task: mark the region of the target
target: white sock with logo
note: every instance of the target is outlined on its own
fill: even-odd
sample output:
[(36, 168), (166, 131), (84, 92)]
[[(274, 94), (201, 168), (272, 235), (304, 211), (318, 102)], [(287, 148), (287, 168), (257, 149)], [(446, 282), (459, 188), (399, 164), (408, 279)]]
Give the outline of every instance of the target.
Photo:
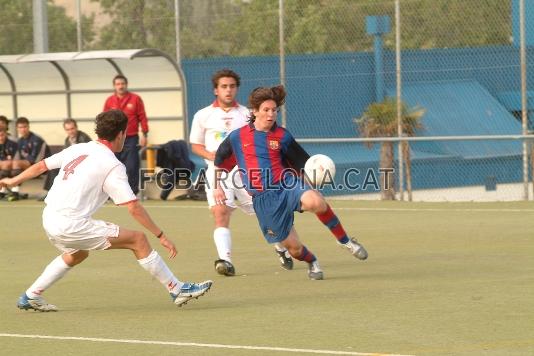
[(231, 249), (232, 245), (230, 229), (225, 227), (219, 227), (214, 230), (213, 236), (214, 240), (217, 250), (219, 258), (227, 261), (231, 263)]
[(35, 281), (26, 292), (26, 295), (31, 299), (39, 297), (42, 293), (56, 282), (62, 278), (72, 267), (68, 266), (64, 261), (61, 254), (47, 265), (42, 273)]
[(184, 283), (178, 280), (170, 270), (166, 264), (159, 255), (157, 251), (153, 250), (147, 257), (138, 260), (139, 264), (163, 285), (165, 286), (170, 293), (177, 294)]

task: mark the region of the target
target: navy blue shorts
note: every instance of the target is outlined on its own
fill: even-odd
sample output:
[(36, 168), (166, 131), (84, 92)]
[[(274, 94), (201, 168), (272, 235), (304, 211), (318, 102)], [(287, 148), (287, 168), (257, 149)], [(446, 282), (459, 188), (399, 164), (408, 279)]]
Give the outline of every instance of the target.
[[(300, 199), (305, 192), (312, 188), (305, 184), (298, 178), (285, 180), (287, 188), (281, 187), (275, 190), (268, 190), (253, 197), (253, 205), (261, 229), (268, 243), (277, 243), (286, 239), (292, 229), (294, 222), (294, 211), (301, 212), (301, 206)], [(287, 184), (289, 180), (292, 184)]]

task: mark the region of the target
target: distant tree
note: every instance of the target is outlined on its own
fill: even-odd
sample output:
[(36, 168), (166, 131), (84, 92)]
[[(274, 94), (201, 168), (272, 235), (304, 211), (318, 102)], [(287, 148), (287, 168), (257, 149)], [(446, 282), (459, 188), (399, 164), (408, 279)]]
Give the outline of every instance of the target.
[(511, 0), (478, 0), (474, 1), (456, 0), (420, 0), (412, 2), (401, 2), (402, 26), (402, 36), (403, 48), (419, 49), (465, 47), (510, 44), (512, 23), (511, 18)]
[[(355, 120), (360, 132), (363, 137), (393, 137), (398, 135), (397, 106), (395, 98), (386, 98), (383, 102), (370, 104), (361, 117)], [(414, 136), (417, 130), (422, 129), (421, 119), (424, 114), (425, 110), (419, 107), (408, 109), (405, 104), (402, 104), (402, 126), (403, 134), (407, 136)], [(379, 164), (380, 168), (390, 169), (394, 168), (394, 144), (390, 141), (381, 142), (380, 160)], [(406, 166), (407, 188), (409, 196), (409, 200), (411, 200), (411, 164), (409, 144), (406, 142), (402, 145)], [(382, 200), (395, 200), (394, 175), (388, 175), (389, 181), (385, 184), (381, 184), (381, 190)], [(367, 146), (371, 147), (374, 143), (368, 143)], [(383, 189), (386, 184), (390, 189)]]
[[(0, 54), (20, 54), (33, 52), (33, 24), (32, 1), (26, 0), (0, 0)], [(48, 2), (48, 18), (49, 52), (70, 51), (77, 51), (76, 30), (76, 23), (74, 19), (66, 15), (64, 7), (55, 6), (52, 2)], [(94, 21), (93, 17), (83, 17), (83, 39), (84, 43), (88, 43), (93, 40), (94, 34), (92, 27)]]
[(109, 15), (113, 20), (102, 28), (99, 42), (94, 46), (98, 48), (109, 49), (144, 48), (148, 47), (147, 34), (145, 26), (145, 0), (91, 0), (98, 1), (105, 14)]
[[(76, 20), (68, 16), (65, 11), (65, 8), (49, 3), (48, 6), (48, 23), (49, 45), (49, 52), (60, 52), (77, 51), (77, 27)], [(88, 16), (82, 16), (81, 20), (82, 28), (82, 46), (85, 50), (94, 39), (95, 35), (93, 28), (94, 24), (94, 15)]]
[[(279, 52), (278, 28), (279, 0), (180, 0), (180, 31), (181, 53), (184, 58), (227, 56), (275, 55)], [(511, 34), (511, 0), (416, 0), (401, 2), (402, 44), (404, 49), (465, 47), (470, 46), (501, 45), (509, 43)], [(285, 49), (288, 54), (322, 53), (372, 50), (372, 39), (365, 31), (365, 17), (372, 15), (388, 15), (394, 28), (394, 0), (289, 0), (284, 2)], [(171, 54), (175, 53), (174, 0), (92, 0), (98, 2), (112, 21), (102, 29), (95, 47), (101, 49), (155, 47)], [(393, 48), (395, 43), (393, 30), (385, 38), (386, 48)]]

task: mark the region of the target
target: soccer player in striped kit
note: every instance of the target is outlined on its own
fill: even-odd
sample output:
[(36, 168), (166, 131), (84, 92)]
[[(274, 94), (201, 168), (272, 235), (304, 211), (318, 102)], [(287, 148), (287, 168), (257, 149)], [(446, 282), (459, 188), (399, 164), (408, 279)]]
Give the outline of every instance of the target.
[[(276, 120), (279, 107), (285, 103), (286, 92), (283, 86), (255, 88), (249, 96), (249, 106), (252, 111), (249, 124), (231, 133), (220, 145), (216, 154), (215, 165), (221, 169), (217, 174), (222, 174), (221, 170), (230, 171), (235, 165), (239, 167), (244, 186), (252, 197), (254, 208), (262, 231), (268, 243), (280, 243), (287, 248), (292, 257), (308, 263), (308, 275), (310, 279), (317, 280), (323, 279), (323, 273), (314, 254), (301, 243), (293, 224), (295, 211), (308, 211), (316, 214), (320, 221), (331, 231), (338, 243), (360, 260), (365, 260), (369, 255), (364, 247), (353, 238), (349, 238), (341, 223), (321, 194), (303, 182), (296, 172), (302, 170), (309, 156), (287, 130), (277, 125)], [(214, 193), (215, 200), (220, 204), (226, 198), (218, 180), (218, 185)]]
[[(219, 258), (215, 262), (215, 269), (220, 274), (228, 276), (235, 276), (235, 268), (232, 261), (232, 244), (231, 231), (229, 227), (231, 214), (238, 207), (246, 214), (253, 215), (254, 211), (251, 198), (247, 191), (243, 188), (239, 176), (232, 174), (235, 179), (224, 187), (226, 199), (223, 204), (218, 204), (213, 197), (213, 192), (215, 176), (215, 171), (213, 162), (217, 148), (230, 132), (247, 124), (249, 112), (245, 106), (239, 104), (235, 99), (240, 83), (240, 75), (229, 69), (223, 69), (213, 73), (212, 82), (215, 98), (212, 104), (198, 111), (194, 116), (191, 129), (190, 138), (193, 153), (203, 158), (207, 165), (206, 176), (207, 180), (206, 189), (208, 204), (214, 218), (215, 226), (213, 237)], [(291, 270), (293, 266), (293, 261), (284, 247), (279, 244), (275, 244), (275, 249), (283, 269)]]

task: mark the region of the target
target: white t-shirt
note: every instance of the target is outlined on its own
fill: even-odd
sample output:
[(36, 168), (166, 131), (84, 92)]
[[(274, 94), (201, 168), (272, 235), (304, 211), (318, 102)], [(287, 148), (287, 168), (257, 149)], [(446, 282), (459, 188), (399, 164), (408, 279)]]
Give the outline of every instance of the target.
[[(247, 122), (249, 114), (249, 110), (244, 106), (237, 104), (228, 111), (223, 110), (215, 101), (213, 104), (198, 111), (194, 116), (190, 133), (190, 143), (205, 145), (205, 149), (210, 152), (215, 152), (221, 143), (228, 135), (233, 130), (243, 127)], [(212, 161), (205, 159), (206, 163), (210, 165), (214, 163)]]
[(60, 172), (56, 178), (45, 200), (47, 213), (75, 219), (88, 219), (111, 197), (114, 203), (118, 205), (137, 200), (129, 185), (125, 167), (108, 147), (97, 141), (90, 142), (74, 145), (45, 159), (45, 163), (48, 169), (60, 168)]

